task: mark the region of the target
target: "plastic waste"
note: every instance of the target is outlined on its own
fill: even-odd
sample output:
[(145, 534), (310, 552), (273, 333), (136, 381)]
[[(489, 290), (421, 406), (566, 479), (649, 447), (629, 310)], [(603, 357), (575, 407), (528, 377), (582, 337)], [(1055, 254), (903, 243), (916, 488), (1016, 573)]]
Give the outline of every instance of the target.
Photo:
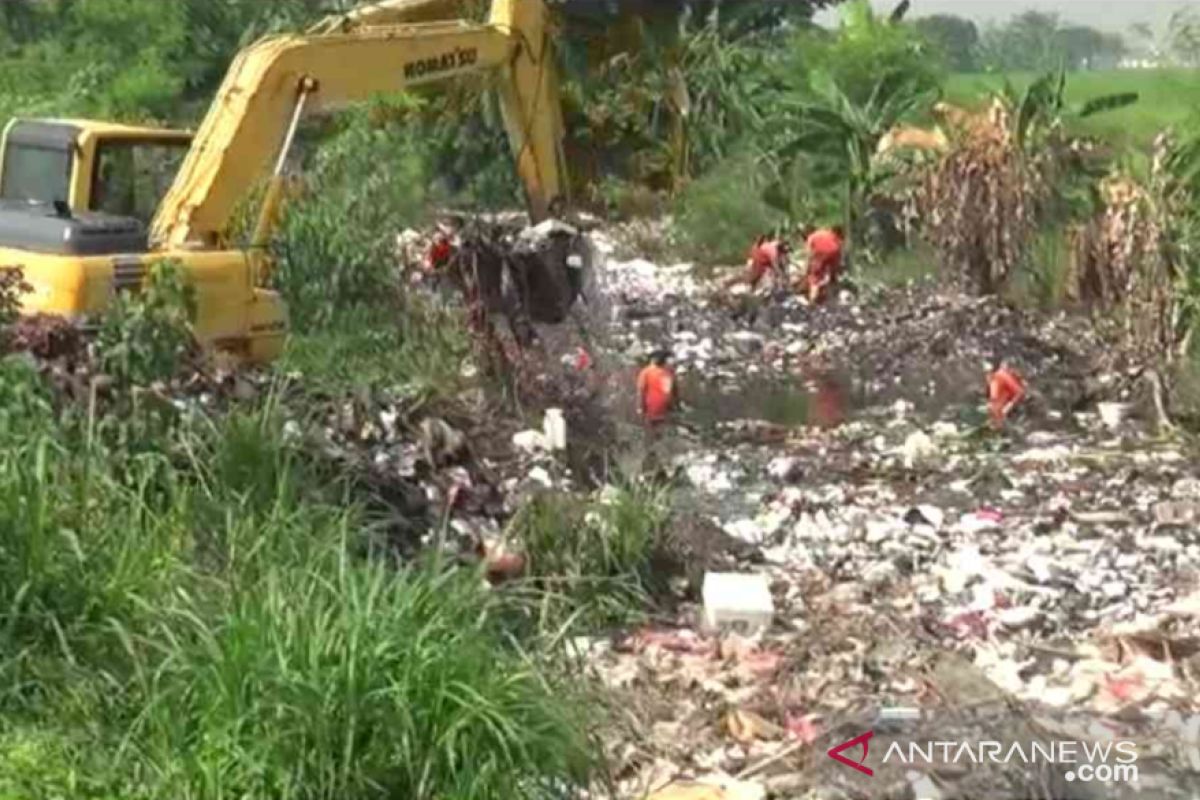
[(566, 422), (561, 409), (553, 408), (547, 410), (544, 419), (544, 436), (547, 448), (553, 451), (565, 450), (567, 441)]

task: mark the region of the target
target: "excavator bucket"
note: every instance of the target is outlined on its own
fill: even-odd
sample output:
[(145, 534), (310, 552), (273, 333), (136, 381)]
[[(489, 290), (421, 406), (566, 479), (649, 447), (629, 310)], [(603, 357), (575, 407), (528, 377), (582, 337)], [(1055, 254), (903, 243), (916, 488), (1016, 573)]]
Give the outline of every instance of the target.
[(536, 226), (519, 228), (475, 220), (468, 224), (462, 234), (460, 251), (462, 278), (468, 304), (478, 301), (489, 314), (506, 316), (513, 334), (521, 345), (528, 345), (534, 338), (532, 323), (554, 325), (564, 322), (582, 293), (586, 276), (593, 258), (589, 240), (576, 228), (555, 220), (548, 220)]
[(558, 324), (564, 321), (582, 291), (583, 277), (590, 260), (586, 237), (572, 227), (552, 220), (522, 232), (513, 251), (513, 261), (522, 291), (522, 301), (535, 321), (545, 324)]

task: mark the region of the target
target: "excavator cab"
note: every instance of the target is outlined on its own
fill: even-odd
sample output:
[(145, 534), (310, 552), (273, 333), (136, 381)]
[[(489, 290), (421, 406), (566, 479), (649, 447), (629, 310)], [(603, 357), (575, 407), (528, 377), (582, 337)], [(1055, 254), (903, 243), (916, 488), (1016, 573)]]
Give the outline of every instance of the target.
[(0, 150), (0, 247), (50, 254), (87, 255), (146, 252), (148, 229), (156, 208), (174, 178), (191, 141), (191, 133), (164, 129), (141, 128), (77, 120), (41, 120), (13, 119), (5, 129)]
[(0, 166), (0, 198), (8, 207), (22, 204), (52, 206), (57, 202), (66, 203), (73, 213), (97, 212), (120, 217), (133, 217), (146, 227), (174, 178), (192, 140), (191, 132), (128, 126), (82, 120), (45, 120), (13, 119), (4, 130)]

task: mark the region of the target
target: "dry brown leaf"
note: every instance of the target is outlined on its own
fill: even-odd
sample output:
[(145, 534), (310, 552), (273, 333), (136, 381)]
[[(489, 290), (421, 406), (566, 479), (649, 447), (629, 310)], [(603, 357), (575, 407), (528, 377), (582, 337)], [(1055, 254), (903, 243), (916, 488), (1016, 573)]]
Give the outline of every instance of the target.
[(725, 727), (728, 734), (735, 740), (743, 744), (749, 744), (759, 740), (766, 740), (779, 738), (783, 732), (781, 728), (753, 712), (734, 709), (725, 716)]

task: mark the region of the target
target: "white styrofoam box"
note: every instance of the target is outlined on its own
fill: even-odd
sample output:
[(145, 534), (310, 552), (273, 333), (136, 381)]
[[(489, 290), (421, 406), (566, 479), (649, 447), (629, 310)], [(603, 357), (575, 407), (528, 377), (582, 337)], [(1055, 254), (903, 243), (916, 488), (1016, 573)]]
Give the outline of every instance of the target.
[(774, 607), (766, 576), (754, 574), (722, 573), (705, 573), (702, 590), (703, 610), (702, 628), (710, 631), (729, 629), (742, 633), (751, 634), (763, 631), (769, 627), (774, 615)]

